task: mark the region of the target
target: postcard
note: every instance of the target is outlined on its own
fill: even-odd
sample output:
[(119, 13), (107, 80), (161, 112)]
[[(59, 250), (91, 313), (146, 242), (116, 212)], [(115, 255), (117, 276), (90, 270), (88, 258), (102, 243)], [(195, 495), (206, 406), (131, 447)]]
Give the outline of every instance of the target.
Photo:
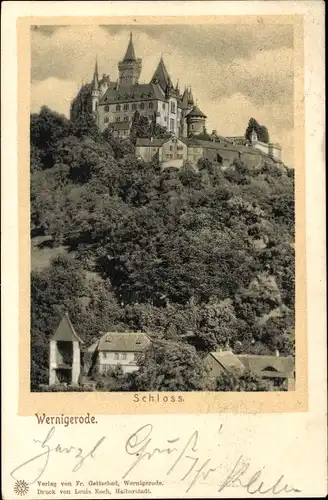
[(2, 95), (3, 357), (3, 495), (4, 499), (175, 498), (317, 497), (327, 493), (326, 404), (324, 158), (324, 5), (319, 2), (17, 2), (7, 1), (3, 8)]

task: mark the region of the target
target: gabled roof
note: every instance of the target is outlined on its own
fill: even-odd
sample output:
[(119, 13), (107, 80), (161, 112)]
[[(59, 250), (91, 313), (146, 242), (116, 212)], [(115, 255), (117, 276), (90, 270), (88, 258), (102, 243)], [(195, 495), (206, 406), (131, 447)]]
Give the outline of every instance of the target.
[(217, 352), (211, 352), (210, 354), (218, 364), (220, 364), (223, 369), (229, 373), (233, 372), (237, 374), (243, 374), (245, 371), (245, 367), (241, 361), (239, 360), (237, 356), (230, 351), (221, 351)]
[(128, 46), (124, 57), (123, 61), (135, 61), (136, 59), (135, 52), (132, 39), (132, 33), (130, 33), (130, 38)]
[(294, 359), (292, 356), (286, 357), (281, 356), (259, 355), (249, 355), (238, 355), (238, 359), (242, 362), (246, 369), (256, 374), (260, 375), (264, 372), (272, 372), (272, 375), (284, 374), (285, 375), (291, 374), (294, 370)]
[(77, 341), (81, 343), (83, 343), (83, 342), (79, 337), (75, 331), (75, 330), (70, 320), (68, 313), (66, 312), (61, 321), (55, 333), (51, 339), (51, 340), (56, 341)]
[(192, 110), (187, 114), (188, 118), (191, 117), (200, 117), (207, 118), (205, 114), (200, 110), (198, 106), (194, 106)]
[(155, 71), (152, 78), (152, 81), (156, 81), (159, 83), (163, 90), (167, 90), (166, 89), (169, 84), (171, 80), (165, 65), (163, 59), (162, 56)]
[(91, 345), (87, 350), (89, 352), (99, 351), (124, 352), (142, 352), (150, 345), (151, 341), (147, 334), (143, 332), (108, 332), (103, 335), (98, 342)]

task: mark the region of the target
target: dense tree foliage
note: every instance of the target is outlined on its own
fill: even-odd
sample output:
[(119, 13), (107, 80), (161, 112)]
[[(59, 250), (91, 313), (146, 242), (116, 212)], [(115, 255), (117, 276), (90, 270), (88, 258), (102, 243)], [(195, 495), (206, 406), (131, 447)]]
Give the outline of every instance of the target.
[[(140, 388), (148, 383), (155, 389), (162, 390), (158, 381), (164, 375), (166, 390), (176, 376), (176, 387), (196, 387), (203, 377), (198, 357), (213, 349), (227, 345), (237, 352), (272, 354), (277, 349), (284, 354), (292, 354), (294, 347), (294, 177), (291, 171), (269, 163), (255, 170), (240, 161), (223, 170), (207, 161), (201, 162), (197, 172), (187, 164), (179, 170), (160, 170), (157, 161), (146, 163), (136, 158), (132, 141), (114, 139), (109, 129), (100, 133), (91, 115), (86, 114), (70, 121), (45, 107), (39, 113), (31, 116), (31, 218), (33, 230), (48, 236), (47, 244), (54, 247), (65, 244), (66, 256), (55, 259), (48, 267), (32, 272), (32, 386), (45, 382), (47, 370), (48, 339), (65, 311), (69, 312), (79, 334), (88, 346), (99, 336), (99, 332), (112, 329), (148, 331), (163, 345), (156, 351), (150, 351), (134, 383)], [(179, 370), (170, 360), (180, 360), (186, 356), (185, 372)], [(136, 116), (134, 125), (139, 137), (142, 132), (142, 120)], [(162, 353), (168, 361), (161, 366), (162, 372), (155, 367)], [(145, 137), (149, 132), (150, 122), (145, 128)]]
[(251, 138), (251, 134), (253, 130), (255, 131), (258, 137), (258, 140), (265, 143), (269, 143), (270, 139), (269, 137), (269, 133), (267, 127), (258, 123), (256, 119), (252, 118), (250, 118), (245, 134), (246, 139), (250, 140)]

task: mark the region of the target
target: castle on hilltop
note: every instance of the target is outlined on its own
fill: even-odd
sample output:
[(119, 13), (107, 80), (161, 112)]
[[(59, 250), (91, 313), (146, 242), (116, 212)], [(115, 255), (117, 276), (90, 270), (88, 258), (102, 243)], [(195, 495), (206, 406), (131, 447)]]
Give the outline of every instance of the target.
[[(195, 166), (201, 157), (224, 166), (228, 166), (237, 158), (247, 159), (248, 164), (256, 166), (261, 165), (268, 159), (281, 164), (281, 147), (277, 144), (260, 142), (254, 129), (249, 139), (242, 137), (221, 137), (214, 130), (209, 135), (206, 130), (206, 116), (195, 102), (191, 86), (185, 88), (181, 94), (178, 81), (174, 87), (162, 56), (149, 83), (139, 83), (143, 61), (136, 56), (131, 33), (126, 52), (122, 60), (118, 62), (118, 81), (112, 81), (109, 75), (105, 74), (100, 78), (96, 60), (92, 82), (89, 86), (90, 93), (87, 110), (91, 111), (101, 131), (110, 128), (114, 136), (123, 139), (129, 136), (136, 111), (141, 116), (148, 118), (149, 123), (165, 128), (171, 138), (138, 138), (136, 144), (136, 156), (150, 162), (157, 155), (162, 166), (174, 166), (179, 168), (186, 161)], [(83, 105), (79, 113), (83, 112)]]
[(185, 89), (182, 95), (178, 83), (174, 86), (165, 64), (162, 56), (149, 83), (139, 83), (142, 66), (142, 60), (136, 56), (131, 33), (130, 38), (124, 58), (118, 64), (119, 75), (117, 81), (111, 81), (109, 76), (104, 74), (100, 80), (96, 61), (91, 87), (92, 99), (92, 110), (96, 117), (99, 128), (103, 130), (111, 124), (120, 136), (128, 135), (133, 117), (136, 111), (152, 120), (155, 119), (155, 123), (166, 128), (170, 132), (178, 136), (187, 137), (189, 132), (204, 132), (206, 116), (195, 105), (191, 87)]

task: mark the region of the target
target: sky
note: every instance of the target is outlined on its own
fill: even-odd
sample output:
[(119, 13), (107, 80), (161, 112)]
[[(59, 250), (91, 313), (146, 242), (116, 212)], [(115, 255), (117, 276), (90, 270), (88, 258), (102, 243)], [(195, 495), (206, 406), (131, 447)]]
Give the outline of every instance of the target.
[(187, 85), (191, 85), (194, 97), (199, 107), (207, 116), (207, 129), (210, 133), (214, 128), (222, 136), (235, 136), (244, 135), (249, 118), (253, 117), (262, 125), (268, 126), (271, 141), (281, 143), (284, 163), (293, 167), (293, 29), (292, 25), (266, 24), (236, 24), (198, 25), (149, 25), (33, 26), (31, 36), (31, 112), (38, 112), (42, 104), (69, 117), (70, 103), (83, 83), (92, 81), (95, 60), (97, 56), (100, 75), (109, 74), (112, 80), (116, 80), (118, 75), (117, 63), (125, 54), (130, 34), (132, 32), (136, 56), (142, 58), (142, 69), (140, 83), (149, 82), (162, 55), (174, 85), (178, 79), (181, 91)]

